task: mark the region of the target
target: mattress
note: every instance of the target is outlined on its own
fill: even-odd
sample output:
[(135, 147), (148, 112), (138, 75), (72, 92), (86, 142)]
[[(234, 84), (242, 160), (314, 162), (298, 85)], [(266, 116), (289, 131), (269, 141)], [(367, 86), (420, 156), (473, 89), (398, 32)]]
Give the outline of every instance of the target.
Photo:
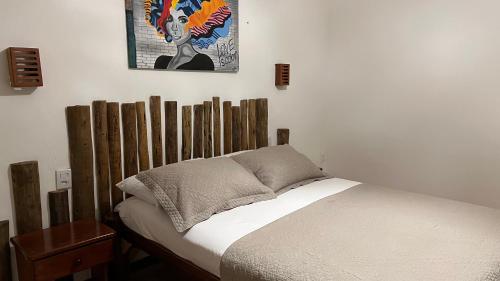
[(337, 178), (333, 178), (317, 182), (314, 182), (279, 195), (277, 199), (260, 202), (236, 208), (213, 216), (209, 219), (196, 225), (185, 233), (177, 233), (170, 219), (161, 207), (156, 207), (134, 197), (127, 199), (116, 207), (122, 220), (126, 226), (145, 237), (162, 245), (177, 255), (193, 263), (203, 269), (215, 275), (220, 277), (220, 262), (226, 250), (234, 243), (249, 234), (283, 217), (325, 198), (349, 189), (361, 183), (352, 181)]

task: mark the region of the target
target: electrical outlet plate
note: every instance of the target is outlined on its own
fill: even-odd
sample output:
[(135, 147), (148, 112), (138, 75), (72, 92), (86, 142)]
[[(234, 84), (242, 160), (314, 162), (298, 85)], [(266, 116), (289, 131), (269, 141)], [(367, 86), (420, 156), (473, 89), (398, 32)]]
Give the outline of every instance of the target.
[(71, 180), (72, 182), (71, 173), (71, 169), (61, 169), (56, 171), (56, 188), (59, 189), (71, 188)]

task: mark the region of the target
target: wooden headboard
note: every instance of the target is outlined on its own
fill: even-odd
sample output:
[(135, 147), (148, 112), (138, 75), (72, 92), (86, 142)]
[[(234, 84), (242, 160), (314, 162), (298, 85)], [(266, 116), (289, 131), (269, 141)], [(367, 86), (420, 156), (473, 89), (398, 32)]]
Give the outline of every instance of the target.
[[(69, 106), (66, 111), (72, 181), (73, 220), (95, 218), (94, 183), (96, 184), (99, 218), (102, 220), (112, 213), (112, 209), (123, 200), (124, 194), (115, 185), (125, 178), (136, 175), (140, 171), (150, 169), (150, 161), (156, 167), (177, 162), (181, 160), (188, 160), (194, 158), (209, 158), (239, 151), (259, 148), (268, 146), (268, 99), (241, 100), (239, 105), (233, 105), (231, 101), (223, 101), (222, 106), (222, 123), (221, 119), (221, 102), (219, 97), (213, 97), (212, 101), (207, 101), (193, 106), (185, 105), (180, 108), (181, 119), (180, 132), (182, 141), (179, 151), (178, 136), (178, 113), (179, 107), (177, 101), (164, 101), (164, 120), (161, 115), (161, 96), (151, 96), (149, 102), (149, 112), (151, 137), (148, 141), (147, 120), (148, 116), (146, 102), (126, 103), (120, 104), (115, 102), (93, 101), (92, 106)], [(162, 133), (162, 124), (164, 124), (164, 139)], [(150, 140), (152, 151), (148, 152)]]

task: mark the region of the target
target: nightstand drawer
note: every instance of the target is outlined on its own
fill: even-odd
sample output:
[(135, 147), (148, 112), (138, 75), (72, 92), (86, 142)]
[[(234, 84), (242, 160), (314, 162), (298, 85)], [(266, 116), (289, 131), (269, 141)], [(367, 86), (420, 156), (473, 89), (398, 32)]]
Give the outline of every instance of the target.
[(113, 258), (113, 240), (111, 239), (105, 241), (93, 244), (44, 259), (36, 262), (35, 265), (35, 272), (38, 279), (42, 280), (62, 277), (102, 264), (110, 262)]

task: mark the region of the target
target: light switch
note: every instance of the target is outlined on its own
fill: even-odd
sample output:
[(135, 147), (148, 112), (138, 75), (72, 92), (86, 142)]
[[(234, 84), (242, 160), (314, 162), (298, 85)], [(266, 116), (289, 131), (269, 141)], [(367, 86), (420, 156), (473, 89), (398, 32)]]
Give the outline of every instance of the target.
[(56, 171), (56, 188), (58, 189), (71, 188), (71, 180), (72, 182), (71, 173), (71, 169), (61, 169)]

